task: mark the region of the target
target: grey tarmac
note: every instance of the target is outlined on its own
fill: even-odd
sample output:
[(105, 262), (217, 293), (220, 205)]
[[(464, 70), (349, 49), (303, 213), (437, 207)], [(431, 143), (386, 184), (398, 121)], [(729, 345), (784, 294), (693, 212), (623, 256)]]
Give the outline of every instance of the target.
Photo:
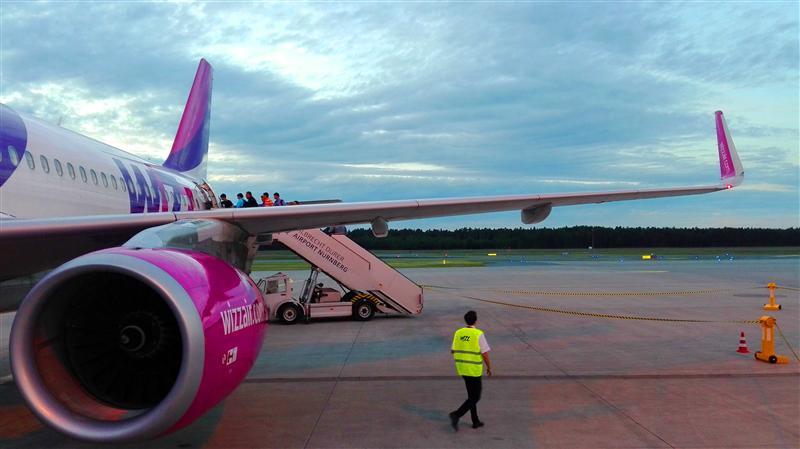
[[(744, 331), (751, 353), (759, 347), (760, 327), (744, 323), (766, 314), (760, 307), (768, 298), (767, 281), (796, 288), (800, 285), (800, 261), (796, 258), (756, 258), (731, 261), (693, 261), (548, 263), (525, 266), (404, 270), (417, 283), (450, 288), (427, 288), (424, 312), (418, 317), (377, 317), (369, 322), (331, 320), (288, 326), (271, 323), (263, 350), (248, 378), (226, 401), (187, 428), (158, 440), (116, 447), (169, 448), (793, 448), (800, 447), (800, 365), (782, 339), (775, 344), (779, 352), (792, 358), (789, 365), (770, 365), (736, 352), (740, 331)], [(464, 383), (456, 376), (449, 351), (452, 334), (469, 308), (478, 311), (478, 327), (485, 331), (491, 346), (495, 377), (484, 379), (484, 393), (478, 408), (485, 427), (473, 430), (465, 419), (458, 434), (450, 428), (447, 414), (465, 399)], [(42, 426), (26, 409), (13, 383), (0, 384), (0, 448), (73, 448), (98, 447), (63, 437)], [(784, 309), (773, 313), (791, 346), (800, 349), (800, 294), (795, 290), (778, 289), (778, 301)], [(699, 323), (601, 318), (593, 314), (716, 321)], [(528, 309), (475, 301), (465, 296), (533, 307)], [(592, 314), (582, 315), (560, 313), (552, 309)], [(292, 276), (299, 281), (305, 273), (297, 272)]]

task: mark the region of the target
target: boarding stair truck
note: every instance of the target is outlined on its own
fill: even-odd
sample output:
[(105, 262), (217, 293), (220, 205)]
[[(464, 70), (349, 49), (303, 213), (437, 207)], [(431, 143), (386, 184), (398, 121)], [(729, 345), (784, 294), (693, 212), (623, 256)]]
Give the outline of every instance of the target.
[[(272, 234), (273, 241), (278, 241), (311, 265), (311, 272), (298, 297), (293, 297), (291, 278), (281, 273), (259, 280), (258, 284), (270, 311), (270, 317), (290, 324), (302, 319), (351, 316), (358, 320), (370, 320), (375, 313), (413, 315), (421, 313), (423, 306), (423, 289), (412, 281), (343, 234), (327, 233), (317, 229), (308, 229)], [(321, 271), (338, 283), (342, 290), (323, 286), (316, 282)]]

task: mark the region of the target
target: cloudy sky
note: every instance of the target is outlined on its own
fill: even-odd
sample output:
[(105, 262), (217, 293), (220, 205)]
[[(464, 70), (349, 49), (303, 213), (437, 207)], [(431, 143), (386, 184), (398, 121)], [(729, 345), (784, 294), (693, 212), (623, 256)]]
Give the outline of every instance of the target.
[[(745, 185), (732, 191), (703, 196), (559, 208), (542, 225), (799, 227), (799, 129), (798, 2), (664, 3), (361, 3), (323, 4), (28, 2), (0, 2), (0, 101), (19, 111), (37, 116), (159, 162), (167, 156), (199, 59), (204, 56), (215, 68), (209, 176), (216, 192), (279, 190), (286, 199), (340, 198), (347, 201), (631, 189), (715, 183), (719, 177), (713, 111), (723, 109), (747, 173)], [(519, 226), (519, 214), (514, 212), (400, 223), (396, 227)]]

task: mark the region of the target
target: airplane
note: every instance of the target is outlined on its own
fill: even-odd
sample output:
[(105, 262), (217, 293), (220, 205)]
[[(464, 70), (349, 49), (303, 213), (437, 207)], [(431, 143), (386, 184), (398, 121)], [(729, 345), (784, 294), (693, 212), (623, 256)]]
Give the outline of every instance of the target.
[[(201, 59), (169, 155), (160, 166), (96, 140), (0, 106), (0, 272), (1, 286), (19, 279), (33, 279), (20, 297), (4, 294), (0, 301), (0, 312), (17, 310), (11, 333), (10, 350), (13, 377), (28, 406), (40, 420), (56, 430), (77, 439), (96, 442), (123, 442), (155, 438), (187, 426), (230, 394), (242, 382), (258, 356), (265, 334), (268, 313), (260, 293), (248, 274), (257, 248), (275, 232), (369, 222), (376, 237), (386, 236), (390, 221), (514, 210), (520, 210), (522, 223), (533, 224), (547, 219), (553, 207), (699, 194), (731, 189), (743, 181), (744, 171), (721, 110), (715, 113), (721, 181), (710, 185), (618, 191), (340, 203), (233, 209), (219, 208), (214, 191), (206, 181), (213, 70), (208, 61)], [(235, 331), (223, 327), (222, 315), (236, 313)]]

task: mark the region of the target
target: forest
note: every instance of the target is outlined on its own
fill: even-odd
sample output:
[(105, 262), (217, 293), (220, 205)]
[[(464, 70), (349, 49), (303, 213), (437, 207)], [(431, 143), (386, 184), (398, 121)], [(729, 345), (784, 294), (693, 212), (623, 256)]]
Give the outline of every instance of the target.
[(363, 247), (372, 250), (498, 249), (528, 249), (595, 248), (681, 247), (747, 247), (800, 246), (800, 228), (777, 229), (761, 228), (671, 228), (649, 227), (613, 227), (574, 226), (557, 228), (501, 228), (497, 229), (481, 228), (466, 228), (454, 230), (437, 230), (403, 229), (391, 230), (386, 238), (375, 238), (369, 229), (353, 229), (348, 231), (348, 236)]

